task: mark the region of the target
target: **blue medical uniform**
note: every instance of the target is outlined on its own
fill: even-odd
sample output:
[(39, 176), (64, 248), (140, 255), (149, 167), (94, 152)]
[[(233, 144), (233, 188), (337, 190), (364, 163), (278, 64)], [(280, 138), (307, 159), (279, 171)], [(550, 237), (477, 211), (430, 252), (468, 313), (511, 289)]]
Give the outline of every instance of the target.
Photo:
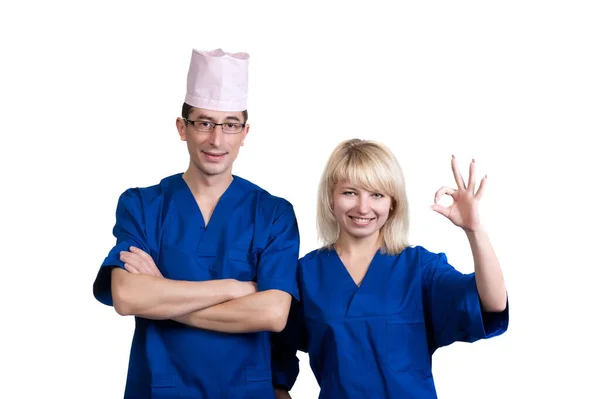
[(460, 273), (448, 263), (445, 254), (432, 253), (419, 246), (406, 248), (400, 255), (386, 255), (380, 251), (375, 255), (361, 284), (357, 286), (334, 249), (315, 250), (300, 259), (298, 270), (300, 301), (294, 303), (284, 332), (273, 335), (273, 381), (275, 386), (291, 389), (299, 373), (296, 349), (309, 353), (310, 366), (321, 389), (320, 398), (432, 399), (437, 397), (432, 374), (431, 356), (436, 349), (458, 341), (471, 342), (500, 335), (508, 328), (508, 304), (504, 312), (490, 313), (482, 311), (474, 275)]
[[(193, 195), (180, 173), (161, 180), (159, 184), (149, 187), (128, 189), (119, 197), (114, 230), (117, 242), (102, 264), (93, 288), (96, 299), (109, 306), (113, 305), (110, 287), (110, 269), (115, 266), (124, 268), (118, 253), (134, 245), (149, 253), (165, 278), (177, 280), (200, 281), (231, 278), (243, 281), (255, 281), (259, 291), (274, 289), (285, 291), (298, 299), (298, 290), (296, 276), (299, 246), (299, 232), (293, 207), (288, 201), (274, 196), (237, 175), (219, 200), (207, 226)], [(136, 317), (124, 398), (274, 398), (271, 371), (270, 332), (234, 334), (198, 329), (170, 320), (153, 320)]]

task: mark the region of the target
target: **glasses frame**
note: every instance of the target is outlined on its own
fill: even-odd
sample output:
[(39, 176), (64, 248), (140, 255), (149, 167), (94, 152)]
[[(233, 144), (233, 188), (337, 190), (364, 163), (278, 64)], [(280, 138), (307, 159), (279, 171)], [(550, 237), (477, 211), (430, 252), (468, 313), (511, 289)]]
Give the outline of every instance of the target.
[[(191, 124), (194, 129), (198, 132), (206, 133), (210, 132), (211, 133), (215, 130), (217, 126), (221, 126), (221, 130), (222, 130), (224, 134), (240, 134), (244, 129), (247, 123), (235, 123), (233, 122), (217, 123), (205, 120), (201, 120), (193, 121), (186, 118), (182, 118), (187, 124)], [(226, 124), (232, 124), (241, 125), (239, 132), (226, 132), (222, 127)], [(206, 130), (200, 130), (196, 125), (196, 123), (208, 123), (212, 125), (212, 129)]]

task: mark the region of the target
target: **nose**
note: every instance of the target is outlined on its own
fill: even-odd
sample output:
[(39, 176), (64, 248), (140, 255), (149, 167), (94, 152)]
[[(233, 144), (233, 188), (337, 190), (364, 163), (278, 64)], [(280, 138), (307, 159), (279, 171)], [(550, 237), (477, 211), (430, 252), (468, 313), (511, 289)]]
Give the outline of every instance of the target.
[(211, 145), (215, 147), (219, 147), (221, 144), (223, 140), (223, 135), (222, 126), (219, 125), (214, 128), (210, 135), (210, 139), (209, 140)]
[(369, 211), (369, 200), (367, 196), (363, 195), (362, 194), (359, 198), (358, 205), (358, 212), (362, 214), (367, 214)]

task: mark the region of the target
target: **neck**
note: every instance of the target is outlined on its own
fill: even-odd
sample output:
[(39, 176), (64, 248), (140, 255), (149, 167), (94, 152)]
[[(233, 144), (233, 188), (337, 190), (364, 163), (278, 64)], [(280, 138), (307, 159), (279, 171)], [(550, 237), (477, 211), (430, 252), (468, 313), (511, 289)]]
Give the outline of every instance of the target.
[(344, 255), (350, 257), (371, 256), (378, 251), (381, 245), (381, 241), (379, 232), (367, 237), (358, 238), (345, 234), (340, 234), (340, 236), (334, 245), (336, 250), (340, 256)]
[(183, 178), (196, 198), (219, 198), (227, 189), (233, 180), (231, 172), (211, 176), (204, 174), (196, 168), (189, 167), (187, 171), (183, 173)]

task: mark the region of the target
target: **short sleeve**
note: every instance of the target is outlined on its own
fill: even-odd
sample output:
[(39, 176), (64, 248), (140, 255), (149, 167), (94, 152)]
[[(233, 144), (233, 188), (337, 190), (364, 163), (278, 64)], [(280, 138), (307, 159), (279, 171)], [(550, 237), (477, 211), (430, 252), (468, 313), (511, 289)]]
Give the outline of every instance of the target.
[(257, 287), (259, 291), (263, 291), (273, 289), (284, 291), (290, 294), (295, 299), (299, 298), (296, 275), (299, 252), (299, 231), (297, 222), (293, 208), (288, 202), (282, 201), (277, 209), (277, 213), (273, 219), (269, 239), (260, 255), (258, 262), (257, 283)]
[(102, 263), (99, 271), (93, 285), (93, 292), (96, 299), (102, 303), (109, 306), (113, 306), (113, 301), (111, 291), (111, 268), (116, 267), (125, 268), (120, 259), (120, 252), (129, 250), (130, 246), (135, 246), (141, 249), (147, 253), (150, 253), (147, 243), (144, 223), (142, 202), (140, 193), (138, 189), (128, 189), (119, 198), (116, 211), (116, 222), (113, 229), (113, 234), (116, 239), (116, 243)]
[(271, 352), (272, 364), (272, 379), (274, 388), (282, 388), (287, 390), (291, 390), (299, 374), (299, 360), (297, 356), (297, 350), (307, 352), (307, 338), (306, 327), (301, 303), (293, 299), (289, 315), (287, 324), (283, 331), (272, 334), (272, 348)]
[(420, 247), (419, 253), (422, 275), (423, 302), (429, 325), (430, 337), (433, 341), (432, 353), (436, 349), (458, 341), (465, 342), (474, 342), (481, 339), (486, 339), (503, 334), (508, 329), (508, 302), (504, 311), (495, 313), (483, 311), (476, 285), (475, 273), (465, 274), (460, 272), (450, 265), (445, 254), (434, 254)]

